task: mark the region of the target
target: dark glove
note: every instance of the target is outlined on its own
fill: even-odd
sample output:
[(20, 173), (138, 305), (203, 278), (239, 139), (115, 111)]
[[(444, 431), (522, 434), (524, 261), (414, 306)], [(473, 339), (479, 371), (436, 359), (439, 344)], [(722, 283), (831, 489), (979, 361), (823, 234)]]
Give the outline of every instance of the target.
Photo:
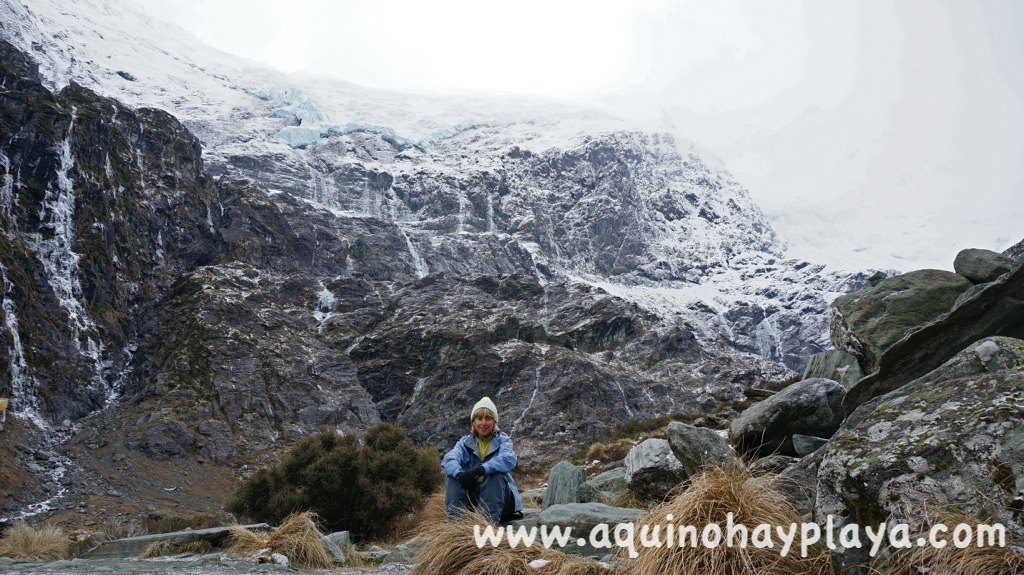
[(461, 484), (462, 488), (466, 490), (473, 490), (477, 485), (477, 478), (481, 477), (486, 474), (482, 465), (476, 467), (471, 470), (458, 473), (455, 477), (457, 481)]

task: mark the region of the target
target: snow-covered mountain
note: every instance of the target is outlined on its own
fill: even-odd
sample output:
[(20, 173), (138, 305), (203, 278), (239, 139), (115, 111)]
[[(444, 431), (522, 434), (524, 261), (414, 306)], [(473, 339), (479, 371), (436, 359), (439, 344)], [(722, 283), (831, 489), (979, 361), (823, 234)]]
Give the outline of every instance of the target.
[(1, 253), (8, 374), (15, 411), (34, 415), (41, 424), (104, 419), (78, 429), (80, 443), (118, 442), (159, 462), (196, 451), (217, 464), (242, 461), (325, 424), (356, 430), (381, 419), (401, 422), (416, 439), (444, 443), (461, 429), (450, 407), (487, 393), (500, 400), (510, 430), (529, 441), (595, 438), (615, 422), (682, 411), (710, 411), (743, 399), (743, 389), (790, 377), (812, 354), (828, 347), (829, 306), (834, 297), (866, 284), (866, 275), (785, 258), (785, 248), (739, 181), (694, 145), (591, 109), (547, 101), (442, 97), (374, 91), (329, 79), (285, 76), (203, 46), (180, 30), (149, 19), (120, 1), (0, 0), (0, 37), (37, 62), (42, 83), (58, 95), (42, 95), (30, 66), (11, 63), (9, 91), (17, 90), (18, 122), (36, 121), (40, 105), (60, 112), (41, 126), (12, 126), (2, 157), (7, 254)]
[[(628, 123), (598, 111), (553, 101), (432, 96), (368, 90), (333, 79), (287, 76), (203, 46), (178, 28), (155, 21), (120, 1), (87, 0), (70, 6), (55, 0), (27, 3), (9, 0), (2, 4), (5, 38), (33, 55), (51, 89), (75, 82), (136, 107), (154, 107), (171, 112), (203, 141), (205, 166), (215, 175), (251, 178), (271, 190), (284, 191), (346, 214), (395, 221), (408, 237), (410, 251), (422, 274), (432, 271), (471, 271), (452, 262), (451, 253), (479, 242), (512, 241), (532, 255), (531, 272), (614, 282), (621, 296), (642, 298), (653, 287), (673, 292), (673, 306), (702, 305), (726, 314), (738, 304), (760, 308), (767, 321), (786, 306), (743, 277), (742, 269), (767, 271), (782, 260), (785, 249), (739, 182), (690, 143)], [(803, 284), (827, 276), (825, 283), (810, 287), (825, 301), (850, 288), (841, 269), (830, 275), (820, 266), (812, 266)], [(799, 368), (801, 355), (766, 329), (754, 349)], [(812, 346), (826, 344), (823, 328), (799, 337)], [(494, 260), (494, 270), (510, 271), (524, 265), (512, 254), (513, 263)], [(780, 268), (808, 268), (794, 261)]]

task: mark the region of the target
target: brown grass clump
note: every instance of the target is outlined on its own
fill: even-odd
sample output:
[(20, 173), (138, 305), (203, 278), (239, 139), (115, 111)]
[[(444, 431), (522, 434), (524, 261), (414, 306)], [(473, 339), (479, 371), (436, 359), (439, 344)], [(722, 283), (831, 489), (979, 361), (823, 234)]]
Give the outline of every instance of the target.
[(603, 502), (612, 506), (618, 507), (640, 509), (649, 509), (654, 505), (653, 503), (631, 489), (627, 489), (622, 491), (617, 492), (612, 496)]
[(174, 546), (165, 541), (159, 541), (151, 544), (139, 555), (139, 559), (147, 559), (159, 557), (167, 555), (175, 555)]
[(608, 463), (625, 459), (626, 456), (634, 445), (634, 441), (629, 438), (623, 438), (607, 443), (594, 443), (589, 447), (585, 456), (586, 461), (599, 461), (603, 463)]
[(946, 573), (962, 575), (1014, 575), (1024, 570), (1024, 556), (1010, 546), (1019, 546), (1020, 542), (1007, 541), (1006, 547), (990, 546), (986, 540), (980, 548), (976, 539), (972, 539), (969, 546), (962, 549), (956, 547), (953, 542), (953, 533), (956, 526), (963, 523), (969, 526), (976, 538), (979, 525), (993, 525), (951, 507), (936, 511), (926, 512), (930, 526), (910, 536), (910, 541), (917, 541), (920, 537), (927, 542), (931, 525), (943, 524), (949, 529), (946, 534), (938, 534), (938, 539), (947, 540), (947, 545), (939, 550), (930, 545), (905, 549), (895, 549), (885, 558), (879, 557), (872, 567), (875, 572), (897, 575), (916, 575), (920, 573)]
[(255, 533), (236, 525), (230, 528), (228, 538), (228, 552), (247, 554), (266, 549), (271, 553), (279, 553), (289, 558), (290, 562), (296, 566), (313, 569), (326, 569), (336, 566), (334, 558), (323, 543), (323, 536), (316, 525), (316, 514), (309, 512), (305, 512), (288, 516), (277, 529), (266, 533)]
[[(492, 548), (489, 543), (483, 548), (477, 548), (474, 537), (474, 526), (479, 525), (483, 528), (490, 524), (489, 520), (478, 512), (463, 513), (457, 520), (437, 524), (429, 535), (431, 541), (418, 552), (410, 575), (588, 575), (608, 572), (596, 562), (568, 555), (559, 551), (548, 549), (537, 543), (530, 547), (519, 546), (514, 549), (510, 548), (504, 540), (498, 548)], [(537, 568), (530, 567), (530, 562), (543, 559), (544, 565)]]
[[(676, 575), (763, 575), (767, 574), (790, 575), (798, 574), (823, 575), (832, 573), (831, 558), (824, 546), (819, 544), (811, 547), (806, 558), (800, 558), (799, 525), (796, 539), (785, 557), (780, 556), (782, 542), (775, 532), (775, 525), (788, 529), (792, 523), (801, 523), (802, 519), (783, 494), (774, 488), (772, 476), (754, 477), (737, 465), (724, 468), (708, 468), (691, 480), (687, 488), (656, 508), (635, 527), (634, 541), (637, 558), (628, 561), (625, 549), (618, 549), (622, 559), (621, 575), (647, 575), (655, 573), (672, 573)], [(727, 516), (731, 511), (733, 525), (745, 525), (748, 530), (748, 544), (728, 546), (726, 534)], [(771, 524), (773, 548), (758, 548), (753, 545), (753, 529), (760, 524)], [(722, 534), (721, 543), (712, 549), (700, 543), (701, 532), (709, 524), (719, 524)], [(681, 526), (694, 525), (697, 530), (697, 545), (693, 547), (691, 539), (680, 537)], [(659, 526), (661, 545), (644, 546), (642, 533), (653, 535), (655, 526)], [(675, 524), (675, 540), (672, 546), (667, 545), (667, 525)]]
[(71, 544), (70, 539), (63, 529), (57, 526), (45, 524), (33, 528), (22, 522), (18, 522), (4, 533), (0, 541), (0, 556), (9, 558), (39, 561), (48, 561), (59, 560), (68, 558)]
[(544, 496), (546, 490), (541, 491), (539, 490), (533, 490), (529, 491), (524, 491), (520, 492), (520, 497), (522, 505), (524, 509), (539, 509), (542, 507)]
[(189, 554), (203, 554), (212, 552), (214, 548), (208, 541), (195, 541), (179, 545), (175, 545), (165, 541), (159, 541), (148, 546), (138, 558), (146, 559), (170, 555)]
[(520, 491), (540, 486), (547, 482), (551, 465), (536, 461), (525, 463), (521, 461), (512, 473), (514, 478)]

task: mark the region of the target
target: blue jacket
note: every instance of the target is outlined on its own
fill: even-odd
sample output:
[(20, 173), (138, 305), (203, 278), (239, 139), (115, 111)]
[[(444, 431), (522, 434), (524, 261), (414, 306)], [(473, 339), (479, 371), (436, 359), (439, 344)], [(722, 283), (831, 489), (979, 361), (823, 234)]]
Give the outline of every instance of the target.
[(506, 433), (499, 430), (492, 440), (487, 453), (480, 455), (476, 436), (470, 435), (463, 436), (444, 457), (441, 463), (446, 475), (453, 477), (460, 472), (470, 470), (482, 464), (487, 475), (500, 475), (511, 489), (515, 503), (515, 511), (522, 511), (522, 505), (515, 481), (511, 474), (517, 463), (517, 457), (513, 449), (513, 442)]

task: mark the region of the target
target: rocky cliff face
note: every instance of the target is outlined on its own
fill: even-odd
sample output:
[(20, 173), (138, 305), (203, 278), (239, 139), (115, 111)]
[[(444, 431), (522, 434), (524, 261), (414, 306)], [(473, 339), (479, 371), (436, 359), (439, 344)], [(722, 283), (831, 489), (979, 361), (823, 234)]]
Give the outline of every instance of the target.
[(150, 313), (161, 293), (182, 272), (210, 260), (216, 232), (209, 218), (217, 197), (211, 179), (203, 172), (198, 143), (170, 114), (155, 110), (131, 110), (73, 84), (55, 96), (40, 85), (33, 65), (9, 45), (2, 46), (2, 131), (5, 143), (0, 153), (3, 175), (0, 268), (3, 272), (5, 328), (0, 352), (11, 368), (0, 373), (4, 388), (10, 389), (14, 411), (37, 411), (51, 421), (77, 419), (99, 409), (118, 393), (140, 335), (141, 318)]
[(681, 314), (716, 331), (703, 343), (760, 354), (800, 371), (809, 355), (828, 347), (828, 309), (833, 298), (865, 285), (863, 276), (781, 258), (785, 247), (739, 183), (693, 147), (659, 131), (630, 125), (599, 111), (563, 102), (425, 96), (366, 90), (334, 79), (286, 77), (207, 48), (116, 0), (84, 0), (71, 9), (56, 0), (40, 0), (29, 6), (0, 0), (0, 34), (40, 62), (43, 84), (56, 88), (73, 81), (132, 105), (168, 109), (202, 140), (206, 165), (213, 176), (254, 181), (270, 190), (290, 193), (344, 214), (390, 222), (399, 228), (417, 278), (435, 272), (536, 275), (541, 281), (579, 280), (598, 284), (663, 316)]
[[(398, 421), (418, 440), (444, 446), (465, 429), (462, 407), (489, 393), (501, 406), (502, 423), (528, 455), (595, 439), (617, 422), (683, 411), (710, 412), (743, 400), (743, 389), (786, 378), (827, 343), (828, 306), (834, 297), (866, 283), (863, 275), (831, 273), (822, 267), (781, 258), (782, 246), (741, 185), (692, 149), (681, 152), (670, 136), (633, 130), (582, 129), (549, 137), (565, 126), (520, 120), (467, 124), (415, 142), (377, 124), (329, 125), (285, 105), (281, 92), (267, 92), (224, 116), (217, 106), (178, 105), (186, 125), (164, 111), (131, 108), (96, 93), (108, 88), (99, 58), (75, 59), (90, 39), (64, 45), (36, 34), (52, 22), (28, 15), (15, 26), (5, 19), (4, 36), (31, 47), (49, 77), (13, 46), (3, 45), (0, 164), (3, 176), (0, 251), (4, 286), (0, 384), (10, 391), (16, 422), (30, 418), (73, 452), (76, 462), (102, 483), (112, 462), (142, 480), (116, 490), (136, 497), (160, 484), (160, 471), (205, 462), (236, 468), (258, 462), (294, 439), (328, 425), (348, 433), (382, 420)], [(52, 93), (56, 71), (82, 81)], [(8, 491), (8, 513), (35, 498)], [(130, 93), (137, 100), (150, 94), (140, 73)], [(5, 18), (27, 7), (4, 3)]]
[[(767, 362), (708, 354), (686, 323), (671, 324), (631, 303), (589, 285), (523, 274), (514, 259), (480, 258), (476, 267), (420, 276), (407, 233), (391, 221), (339, 214), (284, 193), (270, 193), (248, 181), (212, 181), (203, 171), (198, 143), (172, 116), (153, 110), (133, 110), (74, 85), (54, 95), (41, 86), (32, 63), (9, 45), (3, 45), (2, 77), (3, 194), (4, 359), (3, 387), (11, 393), (13, 420), (60, 432), (81, 467), (103, 484), (106, 466), (137, 456), (152, 461), (131, 471), (145, 478), (184, 459), (238, 466), (325, 425), (356, 432), (382, 419), (402, 422), (418, 440), (443, 444), (462, 431), (465, 422), (452, 409), (486, 393), (501, 403), (506, 429), (526, 440), (570, 445), (569, 438), (595, 438), (615, 422), (681, 410), (706, 409), (742, 398), (742, 388), (785, 373)], [(494, 252), (532, 261), (532, 254), (494, 236)], [(12, 512), (33, 499), (28, 493), (6, 492)]]

